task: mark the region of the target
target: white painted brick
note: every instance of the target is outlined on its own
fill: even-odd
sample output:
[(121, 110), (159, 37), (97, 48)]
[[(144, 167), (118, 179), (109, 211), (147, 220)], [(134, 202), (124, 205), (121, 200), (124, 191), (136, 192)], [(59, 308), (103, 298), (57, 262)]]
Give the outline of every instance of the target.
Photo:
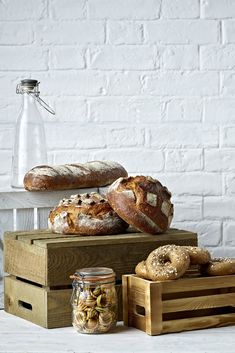
[(5, 97), (1, 98), (0, 99), (1, 123), (15, 123), (16, 120), (19, 114), (20, 109), (21, 105), (21, 100), (19, 96), (11, 97)]
[(17, 47), (17, 52), (14, 46), (2, 46), (0, 49), (0, 64), (1, 70), (14, 70), (12, 71), (21, 70), (46, 70), (48, 65), (48, 54), (46, 49), (27, 46), (28, 47)]
[(175, 46), (166, 46), (163, 50), (163, 52), (161, 58), (162, 62), (161, 66), (165, 69), (184, 70), (189, 70), (198, 69), (199, 67), (199, 57), (198, 50), (197, 46), (187, 45), (179, 45)]
[(143, 32), (142, 24), (137, 22), (137, 23), (133, 21), (108, 21), (107, 26), (107, 42), (111, 44), (138, 44), (142, 42), (142, 30)]
[[(88, 122), (87, 113), (87, 105), (85, 100), (83, 99), (76, 98), (72, 97), (61, 97), (56, 99), (55, 104), (56, 118), (60, 121), (64, 122), (68, 122), (73, 121), (79, 123), (79, 124)], [(48, 120), (52, 120), (51, 116), (47, 114), (48, 116)]]
[(212, 45), (208, 46), (202, 46), (200, 52), (200, 64), (202, 69), (213, 70), (234, 69), (235, 67), (235, 62), (234, 58), (235, 54), (235, 45)]
[(201, 44), (214, 43), (218, 42), (218, 37), (219, 29), (217, 21), (209, 20), (163, 20), (161, 21), (152, 21), (146, 22), (145, 26), (147, 34), (147, 41), (150, 43), (177, 44)]
[(203, 165), (202, 150), (200, 149), (186, 149), (182, 150), (167, 150), (165, 160), (166, 158), (165, 167), (166, 171), (179, 172), (198, 171), (202, 170)]
[(126, 149), (116, 150), (118, 149), (110, 150), (112, 149), (94, 152), (92, 156), (94, 160), (112, 160), (117, 161), (123, 165), (128, 171), (128, 173), (138, 173), (136, 174), (142, 173), (157, 172), (163, 170), (164, 164), (164, 159), (162, 151), (146, 150), (142, 148), (140, 149), (134, 149), (130, 150)]
[(156, 128), (152, 128), (149, 132), (150, 138), (150, 146), (160, 148), (164, 147), (171, 148), (187, 148), (191, 147), (195, 148), (206, 147), (218, 147), (218, 128), (214, 126), (197, 124), (165, 124)]
[(85, 66), (85, 50), (77, 47), (55, 47), (55, 46), (50, 49), (49, 62), (49, 67), (52, 69), (77, 69), (84, 68)]
[(101, 19), (105, 18), (114, 19), (154, 19), (159, 17), (160, 7), (161, 1), (159, 0), (98, 0), (89, 0), (89, 14), (90, 18)]
[(13, 72), (5, 71), (7, 72), (2, 71), (1, 73), (0, 71), (0, 86), (1, 98), (6, 100), (16, 98), (20, 105), (20, 97), (15, 93), (16, 91), (16, 86), (20, 81), (22, 79), (26, 77), (31, 77), (28, 73), (20, 72)]
[(216, 172), (221, 171), (235, 171), (235, 150), (223, 149), (221, 150), (217, 149), (214, 149), (210, 150), (205, 150), (205, 170), (208, 171), (212, 171)]
[(170, 72), (159, 72), (153, 75), (148, 75), (148, 74), (143, 77), (144, 84), (143, 91), (146, 94), (156, 95), (163, 96), (168, 96), (168, 95), (192, 97), (193, 96), (207, 96), (214, 95), (218, 94), (219, 88), (219, 78), (217, 73), (213, 72), (176, 72), (172, 71)]
[(65, 150), (55, 151), (53, 152), (54, 158), (54, 164), (57, 165), (69, 163), (86, 163), (87, 161), (91, 161), (92, 159), (90, 155), (91, 154), (90, 150), (83, 150), (79, 149), (77, 150), (74, 149), (70, 150)]
[(174, 226), (180, 229), (188, 230), (194, 232), (196, 232), (198, 236), (198, 242), (199, 246), (208, 248), (209, 247), (215, 246), (219, 246), (221, 242), (221, 228), (222, 230), (221, 222), (213, 220), (213, 221), (202, 220), (199, 222), (174, 222), (173, 225)]
[(235, 248), (233, 247), (224, 246), (221, 246), (217, 247), (207, 249), (211, 252), (212, 257), (216, 258), (221, 257), (230, 257), (234, 258), (235, 256)]
[(134, 123), (139, 123), (156, 122), (161, 119), (162, 111), (162, 105), (161, 101), (155, 99), (149, 98), (132, 98), (128, 99), (118, 98), (103, 98), (101, 99), (92, 100), (90, 106), (90, 112), (92, 121), (97, 122), (111, 122)]
[(225, 126), (222, 131), (222, 146), (227, 147), (235, 147), (235, 126)]
[(202, 115), (203, 105), (200, 99), (189, 99), (185, 100), (181, 99), (174, 99), (169, 101), (168, 101), (166, 105), (166, 113), (165, 120), (167, 121), (190, 122), (200, 122), (202, 118)]
[(39, 44), (62, 44), (66, 45), (77, 44), (103, 44), (105, 35), (104, 28), (104, 23), (101, 21), (94, 21), (80, 20), (82, 21), (67, 22), (69, 21), (62, 22), (56, 21), (44, 22), (43, 24), (39, 23), (36, 29), (36, 39)]
[(159, 67), (159, 54), (157, 48), (152, 46), (129, 46), (125, 45), (119, 46), (115, 46), (107, 45), (107, 46), (92, 48), (90, 51), (90, 62), (91, 68), (95, 69), (112, 70), (135, 70), (154, 69)]
[(193, 197), (195, 198), (189, 197), (181, 197), (181, 198), (177, 200), (173, 200), (174, 206), (174, 222), (185, 221), (198, 221), (202, 219), (202, 198), (200, 197)]
[(41, 88), (41, 92), (45, 95), (57, 95), (68, 96), (72, 95), (77, 96), (95, 96), (104, 95), (107, 90), (107, 80), (104, 74), (98, 72), (86, 70), (75, 71), (69, 70), (71, 71), (53, 71), (48, 74), (40, 73), (37, 75), (38, 79), (42, 82)]
[(234, 197), (220, 197), (213, 196), (209, 197), (205, 197), (204, 202), (204, 217), (209, 218), (215, 219), (219, 219), (220, 220), (225, 218), (226, 219), (228, 218), (235, 219), (235, 215), (234, 211), (235, 207), (235, 201)]
[(142, 86), (141, 81), (141, 75), (137, 72), (130, 72), (126, 71), (124, 72), (120, 72), (108, 73), (107, 75), (109, 83), (108, 88), (108, 92), (107, 90), (108, 95), (121, 96), (125, 96), (140, 95)]
[(86, 18), (87, 13), (86, 6), (86, 0), (49, 0), (49, 8), (52, 15), (52, 18), (59, 19), (81, 19)]
[(234, 99), (211, 99), (205, 101), (205, 113), (204, 111), (205, 117), (204, 115), (205, 122), (210, 123), (208, 122), (215, 123), (219, 123), (223, 122), (223, 124), (226, 123), (230, 123), (228, 122), (234, 123), (235, 121), (235, 103)]
[(222, 24), (223, 42), (226, 43), (235, 43), (235, 21), (233, 20), (224, 20)]
[(172, 173), (156, 174), (155, 177), (160, 180), (163, 185), (166, 185), (173, 195), (177, 196), (180, 195), (196, 195), (200, 196), (205, 195), (221, 195), (222, 191), (222, 183), (221, 176), (215, 173), (190, 172), (185, 173)]
[(72, 123), (62, 123), (58, 124), (48, 123), (45, 124), (48, 149), (52, 150), (55, 149), (65, 149), (78, 148), (82, 149), (97, 148), (103, 148), (106, 144), (105, 131), (103, 128), (92, 125), (88, 125), (85, 127), (78, 124)]
[(199, 5), (199, 1), (197, 0), (164, 0), (162, 1), (161, 12), (161, 16), (164, 18), (170, 18), (174, 19), (181, 18), (195, 18), (199, 17), (199, 12), (200, 10)]
[(31, 44), (33, 41), (33, 34), (32, 27), (29, 23), (21, 22), (4, 22), (0, 23), (0, 45), (16, 45)]
[(221, 240), (221, 230), (222, 226), (220, 221), (210, 221), (204, 220), (206, 221), (202, 221), (195, 223), (195, 225), (194, 230), (197, 232), (198, 236), (199, 245), (205, 247), (213, 246), (217, 246), (220, 244)]
[(235, 72), (233, 71), (226, 71), (221, 74), (221, 93), (225, 96), (234, 96), (235, 94)]
[(224, 244), (227, 246), (235, 246), (235, 222), (224, 222), (223, 226), (223, 230)]
[(225, 188), (226, 194), (235, 196), (235, 178), (234, 174), (231, 175), (227, 175), (225, 178)]
[(234, 17), (235, 15), (235, 4), (234, 0), (202, 0), (201, 9), (202, 17), (207, 18), (227, 18)]
[[(12, 155), (12, 151), (6, 150), (0, 150), (0, 162), (1, 160), (0, 167), (0, 174), (4, 175), (5, 174), (9, 173), (11, 169)], [(0, 147), (1, 148), (2, 148), (2, 144)]]
[(139, 129), (131, 127), (127, 127), (129, 128), (116, 128), (108, 129), (107, 134), (107, 146), (113, 148), (115, 148), (120, 147), (118, 148), (127, 147), (131, 147), (140, 146), (144, 144), (144, 129)]
[(13, 145), (14, 139), (14, 129), (13, 125), (7, 124), (0, 124), (0, 149), (4, 150), (7, 149), (11, 149)]
[(19, 0), (3, 0), (5, 1), (0, 1), (0, 20), (5, 20), (3, 21), (10, 20), (25, 20), (40, 19), (45, 15), (46, 9), (46, 1), (44, 0), (37, 0), (37, 4), (35, 4), (35, 2), (31, 0), (20, 0), (20, 4), (19, 5)]

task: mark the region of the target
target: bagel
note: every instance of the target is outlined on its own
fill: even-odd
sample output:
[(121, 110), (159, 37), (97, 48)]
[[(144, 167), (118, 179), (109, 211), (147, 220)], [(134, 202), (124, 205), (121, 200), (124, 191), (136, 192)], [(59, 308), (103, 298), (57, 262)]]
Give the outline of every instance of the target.
[(201, 272), (204, 274), (211, 276), (221, 276), (235, 274), (235, 259), (227, 258), (214, 258), (207, 264), (202, 266), (201, 268)]
[(190, 265), (202, 265), (207, 263), (211, 260), (211, 256), (208, 250), (195, 246), (183, 246), (184, 249), (188, 252), (190, 259)]
[(190, 263), (190, 258), (188, 252), (183, 247), (174, 245), (166, 245), (158, 248), (152, 251), (147, 258), (146, 263), (147, 269), (147, 273), (150, 279), (154, 281), (160, 281), (177, 279), (183, 275), (189, 267)]

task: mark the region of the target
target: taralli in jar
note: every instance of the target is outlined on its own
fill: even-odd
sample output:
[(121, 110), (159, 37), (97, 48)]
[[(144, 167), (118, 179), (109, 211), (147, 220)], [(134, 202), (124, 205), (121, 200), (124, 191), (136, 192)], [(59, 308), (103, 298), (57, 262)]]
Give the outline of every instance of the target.
[(73, 309), (72, 322), (74, 327), (78, 332), (85, 333), (104, 333), (109, 331), (116, 326), (117, 318), (117, 296), (115, 286), (115, 274), (111, 268), (98, 267), (96, 268), (85, 268), (78, 270), (75, 274), (70, 277), (73, 279), (73, 292), (71, 300)]

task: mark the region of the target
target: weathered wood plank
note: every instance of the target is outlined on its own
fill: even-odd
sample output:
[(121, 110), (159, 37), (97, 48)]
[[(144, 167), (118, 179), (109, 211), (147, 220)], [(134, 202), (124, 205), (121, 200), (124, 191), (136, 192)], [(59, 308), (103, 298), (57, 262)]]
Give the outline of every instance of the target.
[(46, 250), (42, 248), (38, 247), (32, 247), (32, 246), (19, 241), (16, 239), (14, 239), (15, 234), (10, 234), (4, 237), (4, 268), (5, 272), (13, 275), (22, 277), (35, 282), (46, 285), (45, 280), (47, 275), (46, 262)]
[(33, 286), (30, 284), (16, 280), (15, 278), (10, 276), (6, 276), (4, 280), (5, 292), (4, 302), (5, 304), (5, 311), (12, 314), (36, 323), (44, 327), (47, 327), (47, 315), (46, 311), (47, 305), (47, 300), (44, 289), (39, 287)]
[(61, 199), (65, 197), (70, 197), (71, 194), (84, 193), (95, 191), (98, 191), (98, 188), (87, 188), (83, 189), (76, 189), (56, 191), (29, 192), (24, 190), (7, 192), (0, 192), (0, 209), (36, 208), (53, 207), (58, 204)]
[(176, 320), (170, 320), (163, 322), (163, 328), (162, 333), (180, 332), (183, 331), (193, 330), (205, 328), (216, 327), (226, 326), (235, 324), (235, 313), (228, 313), (230, 314), (213, 315), (209, 316), (197, 317), (188, 318)]
[(217, 276), (215, 277), (185, 278), (181, 278), (177, 280), (174, 280), (165, 282), (162, 290), (163, 294), (168, 293), (170, 293), (175, 292), (173, 293), (182, 292), (189, 292), (193, 290), (202, 290), (218, 288), (222, 288), (235, 287), (235, 276), (229, 276), (229, 283), (228, 281), (228, 277), (226, 276)]
[(34, 229), (34, 209), (25, 208), (23, 209), (17, 209), (16, 212), (16, 229), (23, 230), (27, 230)]
[(52, 208), (53, 207), (46, 207), (44, 208), (38, 208), (37, 211), (37, 228), (39, 229), (43, 229), (48, 228), (48, 219), (49, 213)]
[(123, 242), (128, 243), (141, 243), (150, 242), (155, 243), (156, 247), (168, 244), (187, 245), (197, 245), (197, 235), (193, 233), (184, 233), (184, 231), (176, 233), (172, 232), (159, 235), (152, 235), (145, 233), (129, 233), (113, 235), (91, 236), (70, 236), (70, 235), (59, 237), (55, 237), (55, 234), (52, 233), (52, 235), (46, 239), (34, 240), (34, 244), (41, 247), (52, 248), (63, 248), (74, 246), (78, 243), (77, 246), (91, 245), (112, 244), (113, 242), (123, 244)]
[(178, 299), (163, 301), (162, 304), (163, 309), (163, 313), (177, 312), (182, 311), (189, 311), (210, 308), (221, 307), (225, 307), (228, 303), (231, 305), (235, 306), (235, 293), (228, 293), (226, 294), (216, 294), (208, 296), (202, 296), (190, 298), (186, 298)]

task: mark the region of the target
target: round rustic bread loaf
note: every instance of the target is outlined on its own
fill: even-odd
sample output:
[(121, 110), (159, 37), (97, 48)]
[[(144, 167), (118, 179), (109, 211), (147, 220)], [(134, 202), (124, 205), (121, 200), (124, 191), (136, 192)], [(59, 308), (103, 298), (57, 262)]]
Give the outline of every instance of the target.
[(164, 233), (169, 227), (173, 217), (173, 205), (170, 200), (171, 194), (166, 187), (162, 185), (159, 181), (147, 176), (137, 176), (135, 177), (119, 178), (110, 186), (107, 192), (107, 198), (110, 204), (117, 214), (129, 224), (143, 232), (146, 232), (151, 234)]
[(128, 226), (128, 224), (120, 218), (117, 214), (111, 207), (107, 200), (99, 194), (95, 192), (91, 192), (90, 194), (79, 194), (73, 195), (68, 199), (64, 199), (50, 212), (48, 220), (48, 225), (52, 232), (56, 233), (71, 234), (90, 235), (113, 234), (117, 234), (125, 231)]

